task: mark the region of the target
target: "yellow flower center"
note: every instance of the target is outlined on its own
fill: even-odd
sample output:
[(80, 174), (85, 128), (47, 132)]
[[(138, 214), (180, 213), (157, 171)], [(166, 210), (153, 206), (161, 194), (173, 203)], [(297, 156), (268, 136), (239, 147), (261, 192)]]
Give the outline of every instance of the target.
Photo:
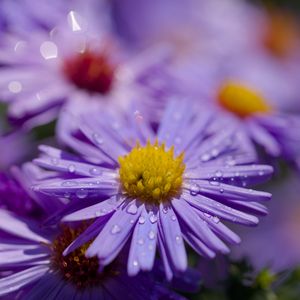
[(168, 201), (173, 197), (179, 196), (181, 190), (183, 179), (183, 174), (185, 169), (185, 165), (183, 161), (184, 157), (183, 153), (176, 157), (174, 155), (174, 149), (172, 146), (169, 150), (165, 150), (165, 144), (160, 145), (156, 141), (153, 145), (148, 141), (146, 146), (142, 147), (138, 144), (126, 155), (122, 157), (119, 157), (120, 168), (119, 170), (120, 180), (124, 193), (128, 195), (129, 197), (141, 200), (145, 203), (153, 204), (157, 204)]
[(221, 106), (227, 110), (243, 118), (251, 115), (257, 113), (266, 113), (271, 111), (271, 107), (267, 103), (263, 96), (258, 92), (248, 87), (238, 83), (231, 81), (229, 81), (224, 84), (221, 87), (218, 94), (218, 101)]
[(268, 25), (266, 29), (265, 35), (263, 37), (263, 43), (268, 50), (275, 56), (282, 58), (287, 57), (295, 48), (300, 35), (298, 27), (292, 16), (287, 13), (281, 12), (271, 11), (269, 15), (269, 20)]

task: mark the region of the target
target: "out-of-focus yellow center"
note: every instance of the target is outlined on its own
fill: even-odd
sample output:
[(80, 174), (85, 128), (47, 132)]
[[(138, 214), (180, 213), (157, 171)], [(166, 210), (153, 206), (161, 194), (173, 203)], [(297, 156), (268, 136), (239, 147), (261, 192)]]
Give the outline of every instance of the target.
[(299, 30), (297, 29), (297, 25), (293, 19), (289, 14), (281, 12), (276, 12), (272, 11), (269, 16), (269, 20), (266, 32), (263, 38), (263, 42), (266, 48), (274, 55), (281, 58), (287, 57), (295, 47), (298, 39), (299, 39)]
[(218, 97), (218, 101), (221, 106), (227, 110), (243, 118), (251, 115), (257, 113), (266, 113), (271, 111), (271, 107), (267, 103), (263, 96), (258, 92), (242, 84), (237, 83), (233, 81), (229, 81), (223, 84), (219, 90)]
[(160, 145), (156, 141), (153, 145), (148, 141), (147, 146), (141, 147), (138, 143), (126, 156), (119, 157), (120, 169), (119, 168), (120, 181), (124, 192), (129, 196), (150, 204), (157, 204), (168, 201), (179, 194), (181, 190), (183, 179), (183, 174), (185, 169), (185, 165), (183, 161), (184, 157), (184, 152), (175, 158), (174, 153), (174, 149), (172, 146), (169, 150), (165, 150), (165, 144)]

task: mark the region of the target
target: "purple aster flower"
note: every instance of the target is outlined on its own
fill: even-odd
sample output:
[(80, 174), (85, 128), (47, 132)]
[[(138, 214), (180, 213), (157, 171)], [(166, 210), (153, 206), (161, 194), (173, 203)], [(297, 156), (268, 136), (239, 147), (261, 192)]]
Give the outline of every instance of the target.
[[(0, 56), (0, 62), (3, 66), (0, 70), (0, 93), (1, 99), (9, 104), (8, 114), (13, 124), (26, 124), (27, 128), (45, 123), (57, 117), (62, 105), (66, 103), (76, 111), (76, 105), (84, 106), (93, 105), (107, 106), (116, 104), (120, 109), (135, 99), (141, 100), (147, 105), (151, 96), (150, 92), (155, 84), (153, 80), (145, 82), (144, 78), (148, 78), (153, 68), (159, 64), (165, 65), (165, 55), (159, 51), (150, 51), (142, 55), (131, 58), (112, 36), (109, 32), (109, 27), (105, 9), (96, 10), (102, 13), (95, 18), (92, 4), (87, 11), (81, 8), (82, 13), (72, 10), (68, 13), (67, 18), (63, 18), (61, 22), (49, 32), (38, 28), (25, 35), (11, 34), (3, 38)], [(160, 78), (156, 78), (156, 84), (165, 81), (163, 73)], [(156, 92), (162, 94), (161, 87), (156, 87)], [(158, 75), (158, 71), (154, 71), (153, 77)]]
[[(285, 112), (282, 108), (285, 98), (279, 96), (282, 91), (282, 85), (271, 87), (274, 83), (269, 76), (272, 70), (271, 65), (259, 60), (250, 60), (245, 64), (238, 59), (236, 60), (237, 66), (229, 68), (214, 79), (214, 83), (201, 104), (213, 106), (219, 119), (223, 119), (235, 124), (257, 145), (261, 146), (267, 154), (273, 157), (281, 157), (294, 164), (298, 165), (300, 152), (300, 119), (298, 115)], [(266, 66), (266, 69), (259, 68), (255, 69), (260, 61), (262, 66)], [(281, 100), (277, 99), (278, 95)], [(252, 65), (248, 64), (252, 61)], [(263, 77), (265, 73), (267, 76)]]
[(71, 254), (66, 256), (62, 255), (64, 248), (86, 228), (87, 224), (74, 228), (65, 226), (58, 230), (54, 229), (43, 231), (39, 228), (39, 224), (27, 219), (20, 218), (4, 210), (0, 210), (0, 251), (1, 255), (0, 264), (0, 270), (8, 272), (0, 280), (0, 297), (14, 297), (14, 299), (62, 299), (72, 299), (76, 297), (83, 299), (160, 299), (185, 299), (166, 289), (146, 273), (134, 278), (128, 277), (125, 271), (123, 261), (120, 257), (105, 268), (101, 268), (96, 257), (86, 258), (84, 254), (89, 244), (83, 245)]
[(212, 258), (217, 252), (228, 253), (229, 249), (223, 241), (234, 244), (241, 242), (239, 237), (221, 222), (226, 221), (251, 226), (258, 224), (258, 218), (252, 214), (265, 215), (268, 210), (259, 202), (271, 199), (269, 193), (252, 190), (247, 187), (264, 181), (270, 177), (272, 170), (271, 166), (253, 164), (255, 157), (247, 140), (240, 136), (236, 128), (223, 124), (222, 128), (217, 127), (212, 113), (186, 101), (170, 101), (156, 132), (145, 119), (130, 112), (119, 115), (94, 111), (77, 118), (78, 134), (69, 136), (65, 143), (82, 155), (78, 156), (50, 147), (42, 147), (42, 156), (34, 162), (42, 167), (62, 173), (60, 178), (53, 178), (34, 187), (35, 190), (54, 196), (68, 195), (72, 200), (69, 205), (55, 215), (48, 223), (55, 222), (61, 218), (66, 222), (95, 219), (95, 223), (74, 241), (65, 251), (65, 256), (95, 237), (86, 253), (88, 257), (98, 256), (101, 265), (107, 265), (115, 258), (127, 242), (131, 240), (128, 262), (128, 274), (135, 275), (141, 270), (152, 270), (157, 245), (163, 262), (167, 278), (172, 278), (173, 272), (187, 270), (187, 260), (183, 239), (200, 254)]

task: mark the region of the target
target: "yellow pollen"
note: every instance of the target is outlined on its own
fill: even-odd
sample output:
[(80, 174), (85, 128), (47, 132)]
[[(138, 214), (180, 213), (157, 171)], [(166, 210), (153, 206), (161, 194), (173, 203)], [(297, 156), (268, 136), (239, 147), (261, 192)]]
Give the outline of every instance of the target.
[(251, 115), (257, 113), (267, 113), (271, 111), (271, 107), (267, 103), (263, 96), (258, 92), (242, 84), (237, 83), (233, 81), (229, 81), (224, 84), (221, 87), (218, 94), (218, 101), (221, 106), (227, 110), (243, 118)]
[(184, 153), (182, 153), (178, 156), (174, 158), (174, 149), (172, 146), (169, 150), (165, 150), (165, 144), (159, 145), (157, 141), (153, 144), (148, 141), (147, 146), (141, 147), (139, 143), (126, 155), (119, 158), (120, 168), (119, 170), (120, 180), (123, 190), (129, 197), (138, 199), (146, 203), (153, 204), (157, 204), (168, 201), (173, 197), (180, 195), (183, 179), (183, 174), (185, 169), (185, 165), (183, 161), (184, 157)]

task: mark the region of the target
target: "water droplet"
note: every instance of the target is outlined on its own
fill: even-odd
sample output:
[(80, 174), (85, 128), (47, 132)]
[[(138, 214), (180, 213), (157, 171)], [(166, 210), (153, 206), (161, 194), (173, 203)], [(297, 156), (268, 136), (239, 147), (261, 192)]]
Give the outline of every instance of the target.
[(114, 225), (111, 230), (112, 235), (113, 234), (116, 234), (120, 232), (121, 230), (121, 229), (118, 225)]
[(259, 176), (263, 176), (264, 175), (264, 171), (259, 171), (258, 174)]
[(222, 188), (219, 190), (221, 194), (224, 193), (224, 189)]
[(138, 209), (136, 205), (134, 204), (132, 204), (127, 207), (127, 212), (134, 215), (135, 214), (137, 213)]
[(140, 245), (143, 245), (144, 244), (144, 240), (145, 239), (141, 238), (136, 242)]
[(163, 209), (163, 213), (166, 214), (168, 213), (168, 210), (165, 206)]
[(176, 235), (175, 239), (177, 244), (182, 244), (182, 237), (178, 235)]
[(153, 240), (155, 237), (155, 232), (151, 230), (150, 232), (149, 230), (148, 236), (150, 240)]
[(53, 165), (57, 165), (59, 161), (57, 158), (53, 158), (52, 157), (51, 162)]
[(218, 177), (222, 177), (223, 175), (223, 173), (219, 170), (215, 172), (215, 176)]
[(155, 214), (151, 214), (149, 220), (150, 218), (150, 221), (152, 224), (157, 222), (157, 216)]
[(64, 181), (61, 185), (65, 187), (71, 187), (76, 186), (79, 184), (75, 181)]
[(9, 91), (15, 94), (19, 93), (22, 89), (22, 84), (18, 81), (11, 81), (8, 85), (8, 87)]
[(139, 222), (140, 224), (144, 224), (146, 220), (144, 216), (140, 216), (139, 218)]
[(96, 176), (101, 175), (102, 171), (101, 173), (101, 170), (95, 167), (92, 167), (89, 171), (91, 175)]
[(176, 216), (174, 215), (172, 215), (171, 218), (172, 221), (176, 221)]
[(209, 154), (205, 153), (206, 154), (203, 154), (200, 158), (202, 162), (206, 162), (207, 161), (211, 159), (209, 158), (211, 158)]
[(75, 167), (72, 163), (70, 166), (69, 164), (68, 170), (70, 173), (74, 173), (76, 168)]
[(130, 220), (130, 224), (132, 224), (136, 221), (133, 219), (132, 219)]
[(192, 185), (191, 183), (189, 190), (190, 188), (190, 193), (192, 196), (196, 196), (200, 191), (200, 186), (197, 184), (193, 183)]
[(218, 181), (209, 181), (209, 184), (215, 186), (219, 186), (220, 184), (220, 182)]
[(58, 49), (55, 43), (54, 43), (50, 41), (45, 41), (41, 44), (40, 48), (40, 52), (43, 57), (47, 60), (52, 59), (57, 57), (58, 53)]
[(137, 266), (139, 265), (137, 260), (134, 260), (133, 262), (133, 266), (135, 267), (139, 267)]
[(220, 219), (216, 216), (214, 216), (213, 219), (214, 223), (218, 224), (220, 221)]
[(76, 191), (76, 194), (77, 198), (82, 199), (86, 198), (88, 195), (88, 191), (83, 189), (78, 189), (80, 190)]
[(103, 140), (99, 134), (97, 133), (95, 133), (91, 136), (93, 136), (93, 141), (94, 139), (95, 144), (100, 145), (104, 144), (103, 143)]

